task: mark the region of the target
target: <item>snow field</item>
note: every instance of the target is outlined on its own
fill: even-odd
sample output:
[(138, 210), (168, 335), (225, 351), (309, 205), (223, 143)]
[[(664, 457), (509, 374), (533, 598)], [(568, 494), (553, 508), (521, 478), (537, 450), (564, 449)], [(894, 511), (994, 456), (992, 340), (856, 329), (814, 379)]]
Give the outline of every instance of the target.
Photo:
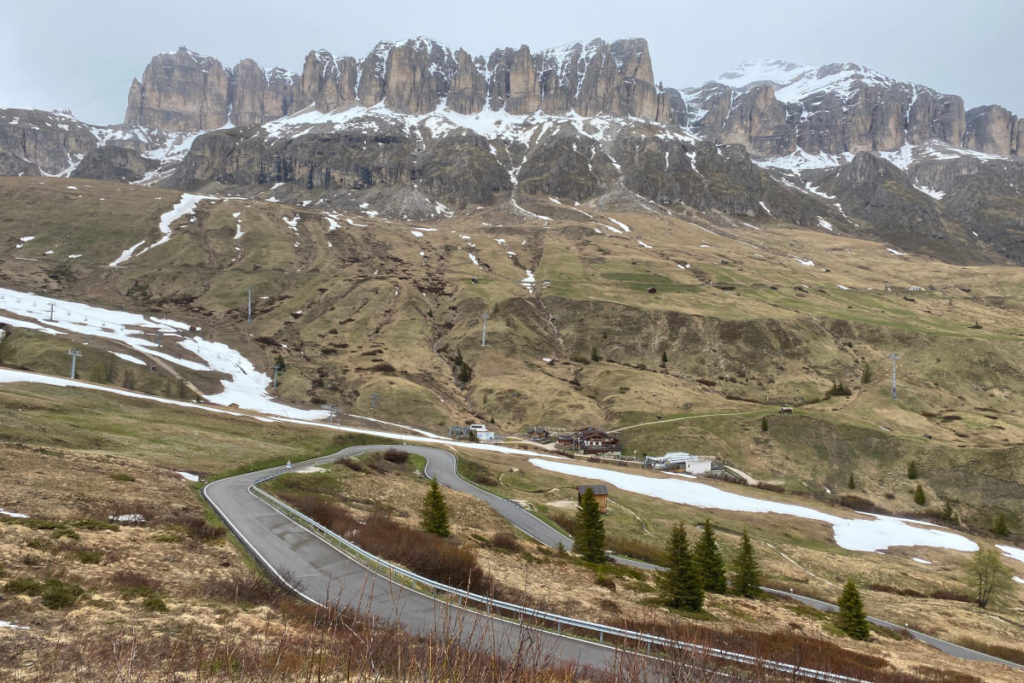
[(670, 502), (704, 508), (756, 513), (777, 513), (828, 523), (833, 527), (836, 544), (845, 549), (870, 552), (897, 546), (925, 546), (970, 552), (978, 550), (977, 544), (963, 536), (930, 525), (926, 528), (919, 527), (920, 522), (879, 515), (869, 515), (863, 518), (848, 519), (803, 506), (749, 497), (721, 490), (707, 484), (679, 479), (656, 478), (564, 462), (531, 457), (529, 462), (542, 469), (568, 475), (603, 481), (623, 490), (662, 499)]

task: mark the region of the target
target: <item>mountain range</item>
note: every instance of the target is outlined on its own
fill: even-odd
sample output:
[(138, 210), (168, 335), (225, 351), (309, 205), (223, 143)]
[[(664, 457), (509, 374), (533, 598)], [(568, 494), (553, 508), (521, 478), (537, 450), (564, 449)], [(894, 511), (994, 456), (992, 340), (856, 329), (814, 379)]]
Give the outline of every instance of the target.
[(697, 88), (671, 88), (657, 82), (645, 39), (579, 42), (534, 53), (527, 47), (498, 49), (483, 58), (421, 38), (397, 43), (381, 42), (362, 60), (311, 50), (300, 73), (264, 68), (248, 58), (231, 68), (185, 48), (156, 56), (130, 88), (123, 125), (92, 127), (66, 113), (0, 109), (0, 173), (7, 175), (60, 175), (118, 180), (215, 194), (224, 193), (421, 221), (477, 206), (503, 206), (522, 218), (537, 218), (519, 199), (537, 195), (571, 202), (654, 203), (680, 212), (717, 213), (739, 222), (771, 222), (870, 238), (956, 263), (1024, 263), (1024, 162), (1021, 158), (1024, 124), (998, 104), (965, 109), (961, 97), (898, 81), (853, 63), (811, 68), (778, 61), (749, 62)]

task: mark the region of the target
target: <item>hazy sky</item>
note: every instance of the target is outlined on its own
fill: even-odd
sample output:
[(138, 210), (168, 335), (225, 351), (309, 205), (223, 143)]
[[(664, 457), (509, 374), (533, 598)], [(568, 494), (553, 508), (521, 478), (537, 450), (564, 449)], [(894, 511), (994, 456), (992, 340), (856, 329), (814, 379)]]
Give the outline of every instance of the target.
[(656, 79), (673, 88), (699, 85), (749, 58), (780, 58), (809, 66), (842, 61), (857, 62), (892, 76), (963, 96), (967, 107), (996, 103), (1024, 115), (1024, 76), (1021, 71), (1020, 32), (1024, 25), (1024, 0), (845, 0), (716, 0), (708, 2), (634, 0), (578, 2), (523, 0), (503, 2), (433, 1), (326, 2), (182, 0), (154, 3), (143, 0), (32, 0), (8, 9), (0, 26), (0, 106), (71, 109), (79, 118), (97, 125), (121, 121), (132, 77), (140, 76), (153, 54), (175, 50), (180, 44), (219, 59), (229, 68), (246, 56), (266, 67), (277, 66), (298, 71), (308, 50), (324, 47), (337, 55), (365, 56), (378, 40), (396, 40), (423, 35), (479, 56), (499, 47), (527, 44), (535, 50), (592, 38), (646, 37), (650, 43)]

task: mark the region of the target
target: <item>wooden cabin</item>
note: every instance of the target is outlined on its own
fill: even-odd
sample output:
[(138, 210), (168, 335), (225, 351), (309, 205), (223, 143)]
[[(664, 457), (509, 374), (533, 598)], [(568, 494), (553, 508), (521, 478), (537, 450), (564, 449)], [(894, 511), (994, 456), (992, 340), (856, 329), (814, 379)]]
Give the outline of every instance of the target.
[(577, 486), (577, 502), (580, 502), (585, 491), (591, 489), (598, 503), (599, 509), (602, 514), (607, 514), (607, 505), (608, 493), (607, 486), (603, 485), (596, 485), (586, 484)]

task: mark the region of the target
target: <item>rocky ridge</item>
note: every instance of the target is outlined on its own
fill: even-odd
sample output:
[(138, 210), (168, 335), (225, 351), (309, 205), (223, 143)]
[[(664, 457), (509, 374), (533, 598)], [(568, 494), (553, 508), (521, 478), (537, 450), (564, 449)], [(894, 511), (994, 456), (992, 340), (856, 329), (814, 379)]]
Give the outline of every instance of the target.
[(265, 70), (248, 58), (229, 70), (215, 59), (184, 49), (154, 57), (140, 79), (132, 82), (124, 124), (168, 131), (192, 131), (216, 129), (226, 125), (244, 126), (268, 122), (311, 106), (322, 113), (353, 106), (371, 107), (383, 103), (390, 111), (422, 115), (443, 106), (459, 114), (476, 114), (486, 109), (514, 114), (563, 114), (631, 116), (666, 122), (678, 119), (681, 100), (659, 91), (654, 84), (653, 69), (647, 43), (642, 39), (580, 42), (535, 54), (526, 46), (496, 50), (488, 57), (474, 57), (460, 49), (454, 51), (429, 39), (421, 38), (396, 43), (380, 42), (365, 58), (337, 57), (324, 49), (309, 52), (299, 75), (279, 69)]
[(814, 229), (863, 235), (959, 262), (1000, 259), (1024, 263), (1022, 124), (1012, 113), (995, 105), (965, 110), (961, 98), (899, 81), (850, 63), (811, 68), (780, 62), (752, 62), (694, 89), (674, 89), (657, 86), (646, 41), (639, 39), (582, 42), (534, 53), (527, 47), (498, 49), (485, 58), (422, 38), (395, 43), (381, 42), (361, 60), (320, 50), (307, 54), (301, 73), (264, 68), (248, 58), (232, 68), (184, 48), (155, 57), (131, 87), (124, 125), (102, 128), (48, 118), (62, 115), (0, 110), (0, 171), (11, 175), (38, 173), (96, 177), (353, 209), (366, 204), (387, 217), (422, 220), (478, 205), (504, 204), (523, 219), (544, 218), (524, 207), (524, 198), (539, 194), (578, 202), (615, 200), (729, 215), (743, 220), (780, 221)]

